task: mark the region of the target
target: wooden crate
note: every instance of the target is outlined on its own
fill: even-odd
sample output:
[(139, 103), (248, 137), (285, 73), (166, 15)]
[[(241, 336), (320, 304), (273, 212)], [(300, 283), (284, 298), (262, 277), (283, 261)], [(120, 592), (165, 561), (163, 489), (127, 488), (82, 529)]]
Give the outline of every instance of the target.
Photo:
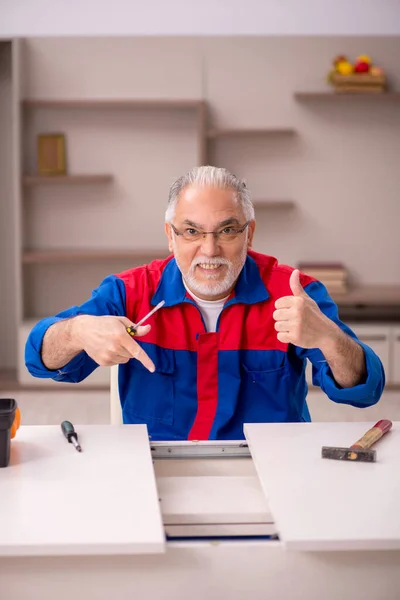
[(356, 73), (348, 75), (341, 75), (335, 72), (330, 74), (329, 81), (334, 87), (336, 91), (344, 93), (375, 93), (384, 92), (386, 87), (386, 77), (384, 74), (374, 75), (367, 73)]

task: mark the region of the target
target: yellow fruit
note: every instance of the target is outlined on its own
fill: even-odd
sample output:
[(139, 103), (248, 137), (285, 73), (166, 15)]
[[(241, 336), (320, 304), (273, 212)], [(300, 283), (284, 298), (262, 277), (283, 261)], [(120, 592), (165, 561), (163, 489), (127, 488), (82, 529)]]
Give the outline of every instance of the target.
[(350, 62), (346, 61), (341, 61), (336, 64), (336, 71), (342, 75), (348, 75), (352, 73), (353, 71), (353, 66)]
[(369, 64), (373, 63), (372, 62), (371, 58), (367, 55), (361, 55), (357, 57), (356, 62), (358, 63), (363, 62)]

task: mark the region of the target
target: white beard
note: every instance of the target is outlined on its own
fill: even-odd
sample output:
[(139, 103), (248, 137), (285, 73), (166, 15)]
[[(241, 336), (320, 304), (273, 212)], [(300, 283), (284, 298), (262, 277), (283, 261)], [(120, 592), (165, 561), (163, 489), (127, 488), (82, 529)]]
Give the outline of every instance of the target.
[[(182, 270), (175, 242), (174, 240), (173, 245), (175, 259), (180, 270), (183, 278), (188, 288), (196, 295), (211, 297), (220, 296), (228, 292), (232, 288), (240, 273), (246, 260), (247, 252), (247, 244), (243, 245), (243, 250), (238, 258), (234, 263), (222, 257), (207, 258), (200, 256), (196, 257), (191, 264), (190, 268), (186, 273)], [(211, 270), (206, 275), (208, 281), (200, 281), (195, 277), (196, 267), (200, 263), (204, 264), (227, 265), (227, 271), (224, 279), (220, 281), (216, 281), (220, 274)]]

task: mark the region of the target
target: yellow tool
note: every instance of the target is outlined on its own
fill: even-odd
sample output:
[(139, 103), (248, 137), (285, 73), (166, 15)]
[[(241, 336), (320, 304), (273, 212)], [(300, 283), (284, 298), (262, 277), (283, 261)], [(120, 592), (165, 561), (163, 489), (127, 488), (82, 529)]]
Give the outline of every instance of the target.
[(128, 326), (126, 329), (129, 334), (133, 337), (135, 336), (137, 332), (137, 328), (143, 324), (146, 320), (162, 307), (165, 303), (164, 299), (163, 301), (160, 302), (147, 314), (136, 324), (132, 326)]

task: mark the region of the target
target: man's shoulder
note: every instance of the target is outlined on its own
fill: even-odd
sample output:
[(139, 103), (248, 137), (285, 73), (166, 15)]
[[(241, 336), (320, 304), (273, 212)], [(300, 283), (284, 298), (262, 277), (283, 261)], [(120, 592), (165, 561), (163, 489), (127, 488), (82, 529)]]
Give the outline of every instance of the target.
[(173, 257), (173, 254), (164, 259), (157, 259), (145, 264), (131, 268), (116, 274), (114, 276), (123, 281), (126, 287), (137, 289), (141, 287), (146, 288), (150, 287), (155, 289), (157, 286), (164, 270)]
[[(280, 293), (291, 294), (289, 282), (291, 274), (297, 268), (292, 266), (280, 263), (276, 257), (252, 251), (249, 251), (248, 254), (256, 263), (259, 269), (260, 275), (263, 281), (271, 293), (271, 288), (275, 288)], [(300, 272), (300, 281), (303, 287), (316, 280), (312, 277)]]

